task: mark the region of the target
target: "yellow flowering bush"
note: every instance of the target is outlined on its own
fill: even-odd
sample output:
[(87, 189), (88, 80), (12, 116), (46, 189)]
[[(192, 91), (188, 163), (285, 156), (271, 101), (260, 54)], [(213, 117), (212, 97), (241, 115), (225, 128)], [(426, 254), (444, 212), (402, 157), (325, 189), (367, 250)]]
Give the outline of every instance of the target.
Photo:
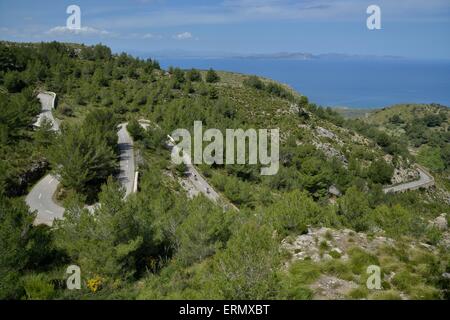
[(96, 293), (100, 288), (101, 290), (102, 284), (102, 278), (98, 276), (92, 278), (87, 281), (87, 287), (92, 291), (90, 292)]

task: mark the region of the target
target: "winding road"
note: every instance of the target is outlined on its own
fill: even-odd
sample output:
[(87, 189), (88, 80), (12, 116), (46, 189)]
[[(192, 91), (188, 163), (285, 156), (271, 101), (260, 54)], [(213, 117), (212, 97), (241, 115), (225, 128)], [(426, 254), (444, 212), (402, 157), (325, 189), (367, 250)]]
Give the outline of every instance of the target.
[[(186, 175), (189, 180), (194, 187), (208, 198), (216, 203), (220, 201), (220, 196), (208, 182), (202, 176), (191, 162), (190, 156), (183, 152), (183, 161), (186, 165)], [(179, 152), (178, 147), (174, 145), (174, 139), (169, 135), (168, 145), (172, 148), (174, 148), (175, 152)]]
[[(54, 220), (63, 218), (64, 208), (55, 203), (53, 198), (59, 184), (58, 178), (50, 173), (39, 181), (32, 189), (25, 199), (27, 204), (32, 212), (36, 211), (37, 215), (34, 223), (52, 225)], [(135, 165), (133, 144), (133, 140), (126, 129), (127, 123), (121, 123), (118, 128), (118, 141), (120, 170), (117, 178), (125, 190), (125, 196), (130, 195), (135, 189)], [(188, 154), (182, 154), (187, 167), (186, 177), (195, 189), (203, 194), (209, 199), (217, 203), (221, 200), (219, 193), (206, 181), (191, 162)], [(400, 192), (433, 186), (435, 182), (433, 177), (421, 165), (416, 165), (420, 177), (418, 180), (384, 188), (384, 193), (395, 193)], [(42, 106), (42, 110), (34, 126), (40, 127), (44, 119), (50, 120), (52, 126), (52, 130), (59, 131), (60, 127), (58, 121), (53, 117), (52, 112), (55, 102), (56, 94), (52, 92), (42, 92), (37, 94)], [(172, 148), (177, 148), (172, 137), (168, 135), (168, 145)], [(150, 124), (149, 120), (140, 120), (141, 126), (147, 129)], [(231, 206), (238, 210), (232, 203)]]
[[(57, 204), (53, 198), (59, 184), (58, 178), (53, 175), (49, 174), (42, 179), (32, 188), (31, 192), (27, 195), (25, 200), (27, 204), (32, 212), (36, 211), (37, 215), (34, 224), (45, 224), (51, 226), (54, 220), (62, 218), (65, 209)], [(126, 128), (126, 123), (119, 125), (118, 137), (118, 141), (120, 168), (118, 179), (124, 188), (126, 197), (133, 192), (135, 171), (133, 145), (133, 141)], [(42, 106), (42, 110), (34, 126), (41, 126), (44, 117), (52, 122), (52, 130), (59, 131), (59, 124), (52, 114), (52, 110), (55, 102), (56, 94), (51, 92), (41, 92), (38, 96)]]
[[(193, 164), (191, 164), (190, 158), (188, 154), (183, 153), (183, 159), (187, 169), (186, 172), (186, 176), (194, 188), (199, 192), (203, 194), (209, 199), (217, 204), (221, 198), (219, 194), (203, 177), (198, 171)], [(151, 121), (144, 119), (140, 119), (139, 122), (142, 127), (146, 130), (151, 126)], [(174, 139), (169, 135), (168, 136), (167, 144), (170, 149), (176, 148)], [(232, 206), (237, 209), (233, 204)]]
[[(26, 197), (25, 201), (29, 207), (31, 212), (37, 211), (36, 218), (34, 222), (35, 225), (44, 224), (51, 226), (55, 219), (62, 219), (65, 209), (54, 201), (54, 196), (59, 184), (58, 178), (54, 175), (48, 174), (37, 183)], [(118, 135), (119, 165), (120, 169), (117, 178), (125, 190), (125, 197), (133, 193), (135, 180), (135, 164), (133, 144), (133, 140), (126, 128), (127, 123), (123, 123), (118, 126)], [(34, 125), (40, 127), (44, 119), (50, 120), (53, 131), (59, 131), (60, 127), (58, 122), (53, 116), (52, 111), (55, 107), (56, 94), (52, 92), (42, 92), (37, 95), (43, 109)], [(194, 187), (212, 201), (219, 202), (220, 196), (214, 189), (201, 175), (192, 164), (188, 164), (187, 167), (187, 176)], [(142, 120), (141, 125), (146, 129), (149, 125), (149, 121)], [(169, 140), (168, 144), (174, 147), (171, 137), (168, 136)], [(188, 155), (183, 155), (187, 163)], [(96, 206), (86, 207), (91, 210)]]
[(37, 211), (36, 218), (34, 222), (35, 225), (44, 224), (52, 226), (53, 220), (62, 218), (65, 209), (54, 202), (53, 197), (57, 189), (59, 182), (57, 178), (53, 175), (49, 174), (39, 181), (33, 188), (26, 198), (26, 202), (29, 207), (31, 211)]
[(401, 184), (387, 187), (383, 189), (384, 193), (392, 193), (403, 192), (411, 190), (416, 190), (420, 188), (427, 188), (432, 186), (436, 183), (432, 175), (428, 173), (425, 169), (419, 165), (416, 164), (417, 170), (419, 173), (419, 179), (417, 180)]

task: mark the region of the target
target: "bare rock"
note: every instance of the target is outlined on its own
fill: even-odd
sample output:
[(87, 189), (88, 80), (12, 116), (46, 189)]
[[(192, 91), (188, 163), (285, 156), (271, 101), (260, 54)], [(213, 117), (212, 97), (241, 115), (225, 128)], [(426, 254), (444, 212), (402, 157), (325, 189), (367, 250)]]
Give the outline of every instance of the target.
[[(347, 253), (349, 249), (356, 246), (368, 251), (373, 252), (382, 246), (391, 246), (395, 244), (394, 240), (390, 238), (379, 236), (369, 239), (365, 233), (357, 233), (348, 229), (337, 230), (323, 227), (324, 228), (309, 228), (307, 234), (300, 235), (295, 238), (287, 238), (282, 241), (281, 247), (290, 253), (293, 261), (300, 260), (310, 259), (315, 262), (319, 262), (333, 257), (344, 260), (348, 259)], [(338, 255), (332, 253), (332, 251), (338, 253)]]
[(323, 275), (316, 281), (310, 287), (315, 293), (314, 299), (321, 300), (339, 300), (346, 299), (349, 292), (354, 289), (358, 288), (358, 286), (355, 282), (344, 280), (333, 276)]
[(317, 135), (321, 137), (330, 139), (336, 142), (340, 145), (344, 144), (343, 143), (337, 135), (329, 130), (319, 126), (319, 127), (316, 128), (316, 131)]
[(327, 143), (323, 143), (314, 141), (312, 143), (317, 149), (322, 151), (328, 159), (329, 158), (336, 158), (343, 163), (344, 167), (348, 168), (348, 161), (344, 154), (333, 147), (331, 144)]
[(416, 170), (412, 168), (405, 168), (401, 167), (399, 168), (395, 168), (394, 171), (391, 181), (392, 184), (397, 184), (404, 183), (416, 180), (420, 179), (419, 178), (419, 172)]
[(444, 213), (442, 214), (430, 222), (430, 226), (437, 228), (439, 230), (444, 231), (448, 229), (448, 225), (447, 220), (446, 213)]

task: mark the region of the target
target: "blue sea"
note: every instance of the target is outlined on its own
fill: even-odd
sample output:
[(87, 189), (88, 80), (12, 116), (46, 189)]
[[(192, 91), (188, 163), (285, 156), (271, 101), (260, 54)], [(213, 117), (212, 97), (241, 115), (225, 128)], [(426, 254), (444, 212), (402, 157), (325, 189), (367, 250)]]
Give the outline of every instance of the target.
[(158, 59), (162, 67), (177, 66), (183, 68), (193, 68), (204, 69), (213, 68), (217, 70), (230, 71), (267, 77), (287, 84), (308, 97), (310, 101), (323, 106), (359, 108), (375, 108), (384, 107), (399, 103), (439, 103), (450, 107), (450, 61), (392, 60), (375, 59), (371, 60), (321, 60), (239, 59), (208, 59), (204, 58), (188, 59), (164, 59)]

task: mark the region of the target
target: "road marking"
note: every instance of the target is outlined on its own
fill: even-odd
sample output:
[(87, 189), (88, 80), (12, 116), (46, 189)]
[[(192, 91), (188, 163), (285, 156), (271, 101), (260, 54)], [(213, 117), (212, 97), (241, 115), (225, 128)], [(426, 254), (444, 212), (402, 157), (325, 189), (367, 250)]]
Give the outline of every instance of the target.
[(50, 214), (55, 214), (53, 212), (49, 210), (45, 210), (46, 212)]
[(49, 184), (53, 182), (54, 178), (51, 178), (49, 182), (47, 183)]
[(42, 195), (42, 193), (40, 193), (38, 197), (38, 199), (41, 199)]

